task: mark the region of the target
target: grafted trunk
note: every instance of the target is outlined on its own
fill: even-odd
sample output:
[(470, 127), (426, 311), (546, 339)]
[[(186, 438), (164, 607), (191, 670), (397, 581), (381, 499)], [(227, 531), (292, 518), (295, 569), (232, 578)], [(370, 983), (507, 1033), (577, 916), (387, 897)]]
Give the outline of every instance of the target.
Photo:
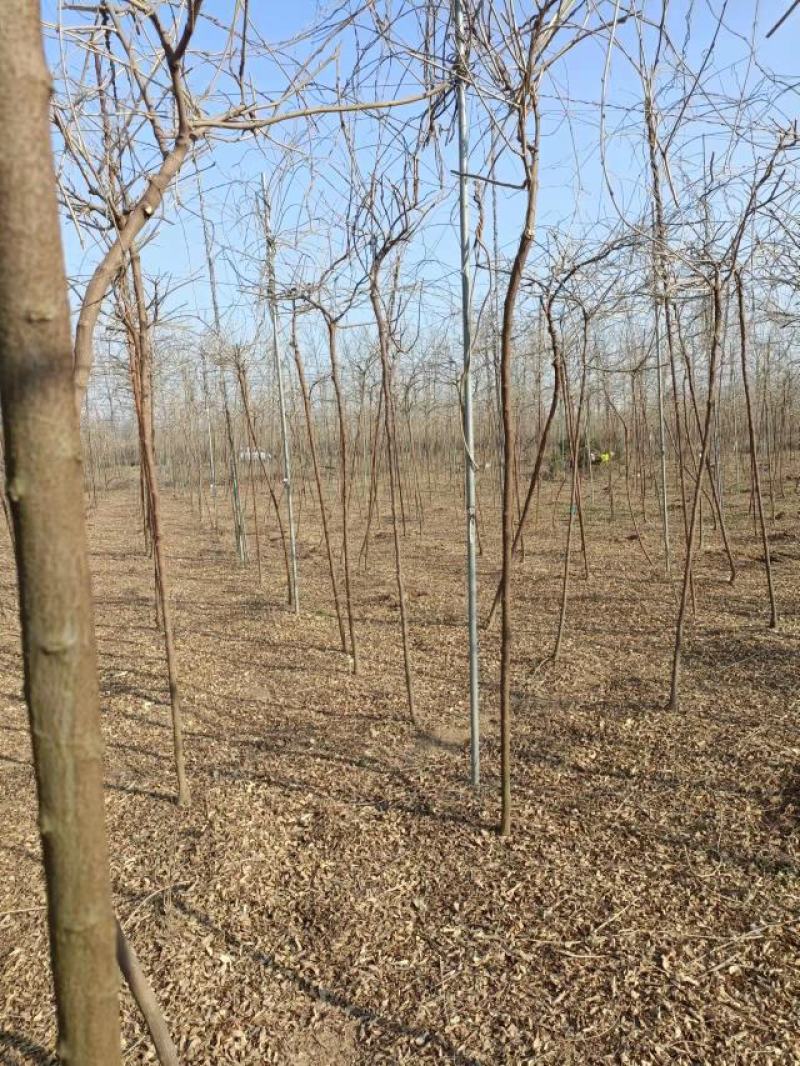
[(14, 524), (25, 679), (37, 790), (61, 1063), (67, 1066), (114, 1066), (121, 1062), (115, 941), (104, 817), (97, 658), (85, 522), (80, 436), (73, 381), (69, 313), (61, 247), (49, 123), (50, 83), (42, 49), (38, 5), (24, 0), (11, 0), (4, 5), (0, 49), (0, 390), (6, 450), (8, 491)]

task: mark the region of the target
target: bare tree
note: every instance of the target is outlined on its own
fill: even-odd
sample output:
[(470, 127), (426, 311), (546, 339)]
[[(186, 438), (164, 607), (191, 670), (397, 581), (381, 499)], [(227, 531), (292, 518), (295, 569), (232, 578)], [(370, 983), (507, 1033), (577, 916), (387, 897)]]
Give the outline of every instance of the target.
[(49, 125), (50, 81), (44, 60), (37, 4), (13, 0), (6, 6), (0, 44), (0, 133), (5, 150), (0, 155), (0, 385), (10, 502), (14, 520), (25, 679), (37, 787), (61, 1062), (78, 1066), (112, 1066), (121, 1062), (115, 942), (102, 792), (103, 748), (100, 728), (97, 659), (84, 511), (80, 436), (73, 388), (69, 313), (62, 255)]
[(139, 433), (143, 479), (146, 490), (147, 513), (154, 558), (156, 595), (163, 631), (169, 685), (175, 768), (178, 788), (177, 803), (182, 807), (190, 805), (190, 791), (185, 766), (181, 692), (166, 560), (163, 545), (160, 493), (157, 463), (153, 437), (152, 365), (153, 361), (152, 327), (148, 319), (147, 300), (138, 249), (134, 245), (129, 252), (134, 306), (125, 299), (126, 290), (123, 286), (122, 314), (129, 338), (131, 357), (131, 376)]

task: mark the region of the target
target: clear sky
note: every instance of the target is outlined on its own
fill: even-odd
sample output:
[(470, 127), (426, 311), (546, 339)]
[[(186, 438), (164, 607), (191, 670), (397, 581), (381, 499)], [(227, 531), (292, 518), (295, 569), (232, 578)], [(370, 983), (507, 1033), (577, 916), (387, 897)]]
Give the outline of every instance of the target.
[[(543, 90), (543, 130), (539, 232), (541, 241), (551, 232), (578, 237), (616, 225), (620, 212), (633, 218), (642, 208), (646, 175), (639, 78), (621, 50), (608, 53), (607, 37), (583, 43), (554, 69)], [(279, 278), (299, 261), (290, 248), (297, 227), (302, 228), (306, 267), (324, 262), (328, 245), (338, 246), (341, 236), (336, 216), (347, 192), (336, 120), (320, 122), (313, 163), (300, 162), (290, 180), (274, 182), (291, 129), (280, 130), (264, 151), (248, 136), (233, 143), (217, 143), (201, 156), (202, 179), (215, 236), (221, 303), (231, 329), (252, 330), (252, 294), (241, 278), (256, 279), (261, 235), (252, 210), (262, 172), (274, 187), (279, 234)], [(715, 150), (731, 169), (752, 159), (753, 148), (744, 140), (731, 152), (733, 112), (715, 113), (712, 104), (752, 89), (767, 76), (781, 75), (787, 86), (776, 114), (773, 102), (761, 116), (760, 142), (771, 139), (770, 120), (785, 123), (798, 113), (800, 11), (769, 41), (764, 34), (784, 10), (788, 0), (672, 0), (668, 27), (675, 41), (686, 46), (687, 74), (702, 68), (702, 102), (692, 106), (691, 122), (675, 141), (676, 181), (690, 180), (690, 172)], [(431, 187), (445, 176), (440, 200), (408, 252), (406, 278), (423, 298), (423, 314), (434, 317), (455, 312), (458, 297), (457, 188), (454, 139), (440, 138), (443, 167), (438, 172), (431, 152), (426, 158), (422, 177)], [(194, 172), (190, 164), (181, 179), (177, 197), (168, 197), (164, 218), (144, 252), (145, 267), (151, 275), (168, 275), (179, 285), (170, 301), (171, 311), (189, 321), (210, 321), (210, 302)], [(307, 0), (290, 3), (251, 4), (259, 35), (270, 43), (291, 37), (318, 18), (318, 5)], [(498, 244), (505, 257), (512, 252), (519, 235), (523, 196), (503, 187), (498, 192)], [(84, 235), (83, 246), (66, 214), (63, 225), (69, 274), (84, 279), (98, 257), (95, 243)], [(471, 92), (472, 172), (487, 173), (487, 147), (483, 103)], [(361, 166), (367, 175), (378, 165), (373, 148), (375, 128), (368, 118), (355, 123)], [(255, 60), (250, 72), (263, 89), (280, 88), (279, 64)], [(230, 0), (209, 0), (204, 10), (224, 28), (234, 6)], [(663, 83), (660, 98), (667, 125), (683, 89)], [(520, 182), (520, 164), (507, 155), (496, 173), (510, 183)], [(616, 39), (630, 52), (636, 49), (633, 26), (619, 26)], [(353, 55), (351, 41), (339, 51), (339, 69), (344, 76)], [(702, 67), (722, 9), (725, 14), (710, 63)], [(47, 51), (54, 67), (63, 54), (52, 38)], [(215, 30), (204, 29), (197, 43), (210, 48)], [(56, 21), (57, 5), (45, 0), (44, 18)], [(409, 92), (413, 77), (395, 83), (397, 92)], [(73, 24), (89, 16), (63, 13), (64, 22)], [(604, 177), (600, 120), (605, 134)], [(299, 204), (311, 204), (304, 223)], [(491, 241), (489, 212), (484, 239)], [(333, 63), (319, 77), (331, 79)], [(440, 122), (445, 133), (450, 121), (446, 114)], [(647, 11), (659, 11), (660, 4), (648, 3)], [(533, 5), (517, 4), (522, 13)]]

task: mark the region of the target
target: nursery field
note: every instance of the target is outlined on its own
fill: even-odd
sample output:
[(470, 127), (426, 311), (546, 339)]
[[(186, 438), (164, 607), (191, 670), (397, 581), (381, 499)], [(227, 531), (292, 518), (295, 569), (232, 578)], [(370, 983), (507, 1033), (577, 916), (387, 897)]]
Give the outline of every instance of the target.
[[(183, 696), (191, 808), (176, 808), (168, 688), (136, 493), (127, 485), (99, 492), (90, 523), (106, 757), (106, 805), (115, 909), (164, 1010), (183, 1063), (312, 1066), (389, 1063), (522, 1064), (800, 1064), (800, 534), (800, 496), (788, 479), (769, 533), (781, 625), (769, 631), (764, 572), (745, 492), (725, 502), (738, 575), (734, 584), (709, 519), (695, 567), (696, 615), (688, 620), (680, 713), (665, 710), (680, 570), (670, 584), (660, 567), (658, 514), (635, 540), (619, 497), (614, 522), (600, 483), (592, 506), (584, 487), (589, 579), (576, 541), (565, 633), (557, 667), (547, 661), (557, 627), (567, 505), (548, 482), (515, 570), (512, 747), (513, 833), (498, 837), (498, 621), (481, 633), (483, 789), (469, 787), (463, 529), (457, 484), (424, 493), (424, 522), (409, 521), (403, 545), (419, 729), (407, 717), (389, 517), (382, 509), (365, 568), (354, 569), (353, 601), (360, 646), (359, 676), (339, 649), (321, 536), (310, 491), (300, 503), (300, 615), (287, 610), (282, 554), (276, 537), (262, 541), (262, 586), (253, 563), (237, 567), (229, 534), (201, 525), (187, 498), (164, 490), (162, 504)], [(0, 549), (0, 803), (0, 1062), (54, 1064), (55, 1031), (30, 738), (22, 688), (14, 570), (5, 532)], [(486, 617), (499, 571), (499, 531), (481, 521), (481, 618)], [(122, 991), (126, 1064), (156, 1061), (132, 1002)]]

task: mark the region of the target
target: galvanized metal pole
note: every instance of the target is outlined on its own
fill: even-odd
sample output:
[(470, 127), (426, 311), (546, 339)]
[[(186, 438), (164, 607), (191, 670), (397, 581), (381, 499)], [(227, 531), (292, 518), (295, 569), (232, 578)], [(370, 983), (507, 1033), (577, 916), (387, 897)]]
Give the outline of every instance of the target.
[(465, 74), (466, 70), (466, 55), (463, 12), (461, 0), (454, 0), (454, 18), (456, 38), (456, 93), (458, 116), (459, 205), (461, 260), (463, 367), (463, 431), (465, 451), (465, 499), (466, 519), (468, 631), (471, 783), (476, 789), (480, 783), (480, 723), (477, 600), (475, 462), (474, 458), (473, 395), (471, 368), (472, 343), (471, 330), (471, 294), (467, 171), (468, 163), (468, 140)]
[(274, 241), (270, 228), (270, 208), (264, 175), (261, 179), (263, 202), (268, 311), (270, 317), (279, 402), (283, 458), (284, 482), (287, 498), (291, 572), (291, 598), (295, 613), (299, 615), (299, 589), (291, 472), (291, 460), (287, 424), (283, 375), (279, 344), (274, 262)]
[(665, 573), (667, 577), (671, 576), (671, 555), (669, 529), (667, 472), (664, 403), (664, 396), (659, 308), (659, 301), (656, 297), (655, 306), (655, 350), (657, 381), (657, 396), (659, 427), (659, 446), (661, 481), (660, 504), (662, 515), (662, 527), (665, 557)]

